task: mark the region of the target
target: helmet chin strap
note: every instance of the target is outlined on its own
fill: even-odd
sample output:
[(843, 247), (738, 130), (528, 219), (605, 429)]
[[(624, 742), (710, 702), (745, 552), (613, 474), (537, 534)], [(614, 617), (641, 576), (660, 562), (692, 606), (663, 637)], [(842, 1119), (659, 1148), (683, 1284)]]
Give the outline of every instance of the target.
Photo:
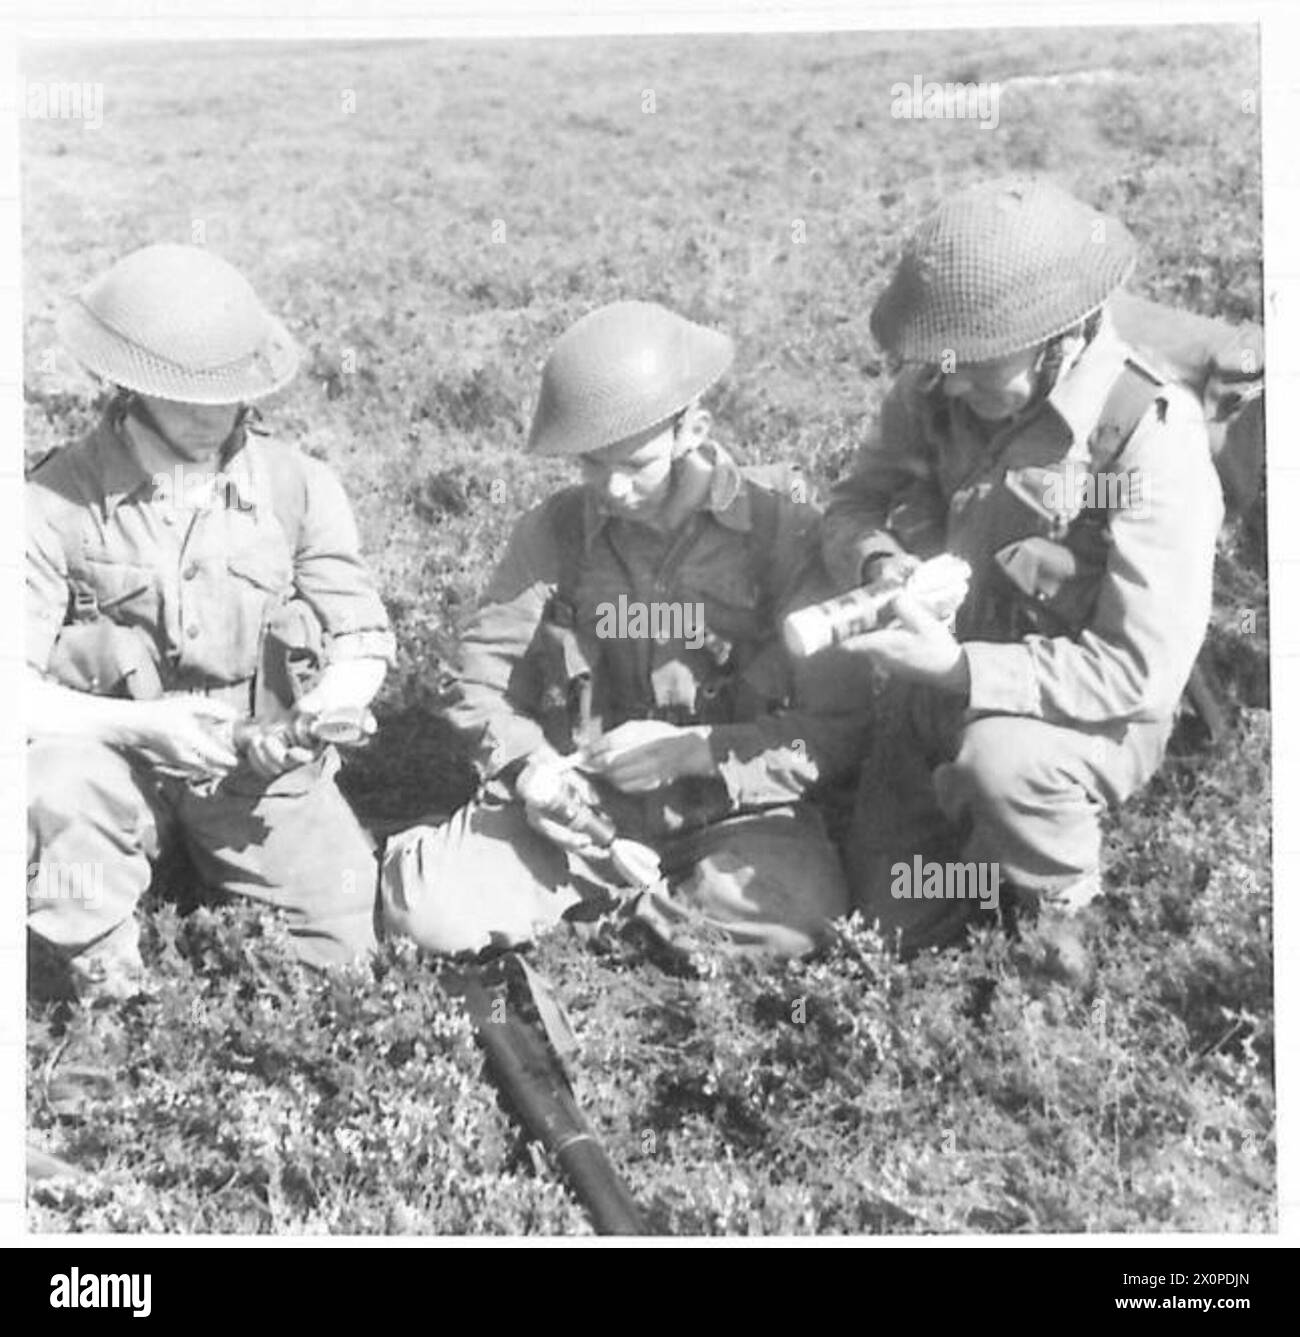
[[(111, 406), (114, 424), (119, 424), (128, 416), (134, 417), (174, 453), (184, 458), (184, 453), (164, 429), (144, 398), (135, 391), (119, 387)], [(241, 404), (231, 430), (218, 449), (216, 456), (223, 468), (243, 446), (246, 427), (254, 430), (260, 415), (252, 405)]]

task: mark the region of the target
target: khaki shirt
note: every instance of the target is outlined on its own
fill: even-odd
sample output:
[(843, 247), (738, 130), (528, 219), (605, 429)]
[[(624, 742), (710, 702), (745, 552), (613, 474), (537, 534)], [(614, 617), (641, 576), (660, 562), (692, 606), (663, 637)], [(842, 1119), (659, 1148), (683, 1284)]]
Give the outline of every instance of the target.
[[(705, 502), (675, 533), (665, 534), (602, 512), (593, 493), (579, 486), (558, 493), (521, 518), (485, 594), (484, 604), (461, 637), (461, 667), (447, 716), (471, 745), (480, 776), (488, 779), (547, 742), (565, 752), (582, 738), (553, 736), (545, 721), (546, 692), (588, 675), (592, 732), (640, 718), (709, 724), (728, 811), (782, 804), (799, 799), (820, 780), (852, 770), (864, 747), (860, 702), (847, 699), (832, 655), (795, 669), (786, 657), (778, 632), (783, 613), (830, 593), (820, 560), (816, 510), (782, 491), (763, 488), (714, 447), (714, 469)], [(621, 600), (631, 604), (687, 604), (703, 608), (703, 634), (681, 635), (682, 627), (661, 627), (661, 636), (627, 636), (615, 622), (599, 627)], [(566, 658), (545, 653), (547, 601), (570, 579), (574, 635)], [(571, 681), (556, 683), (548, 662)]]
[[(40, 673), (47, 669), (55, 640), (77, 603), (120, 624), (141, 628), (154, 640), (166, 690), (195, 689), (245, 681), (255, 674), (262, 626), (273, 602), (296, 595), (310, 604), (326, 632), (329, 658), (378, 657), (392, 662), (395, 647), (385, 610), (362, 559), (353, 516), (340, 484), (326, 465), (294, 450), (292, 465), (268, 465), (268, 452), (293, 449), (250, 433), (208, 491), (192, 486), (179, 459), (172, 475), (147, 475), (129, 443), (106, 417), (86, 439), (56, 452), (33, 471), (27, 485), (27, 661)], [(272, 490), (286, 481), (299, 490), (290, 513), (299, 518), (297, 542), (292, 545), (278, 517)]]
[[(877, 428), (862, 449), (854, 473), (835, 489), (824, 524), (826, 562), (840, 589), (857, 584), (867, 559), (906, 550), (925, 556), (944, 549), (966, 558), (973, 567), (972, 589), (957, 624), (970, 667), (970, 709), (1040, 718), (1053, 723), (1083, 725), (1169, 718), (1175, 710), (1203, 639), (1210, 612), (1215, 544), (1224, 511), (1200, 403), (1182, 387), (1165, 385), (1129, 440), (1114, 470), (1130, 478), (1126, 505), (1094, 506), (1115, 483), (1098, 485), (1091, 496), (1080, 484), (1094, 457), (1089, 444), (1109, 394), (1132, 352), (1106, 322), (1041, 403), (995, 433), (921, 370), (905, 371), (887, 396)], [(1055, 634), (1020, 629), (1004, 615), (1011, 587), (998, 557), (1024, 538), (1052, 537), (1070, 569), (1045, 578), (1029, 597), (1058, 614)], [(1047, 501), (1045, 517), (1017, 501), (1026, 492)]]

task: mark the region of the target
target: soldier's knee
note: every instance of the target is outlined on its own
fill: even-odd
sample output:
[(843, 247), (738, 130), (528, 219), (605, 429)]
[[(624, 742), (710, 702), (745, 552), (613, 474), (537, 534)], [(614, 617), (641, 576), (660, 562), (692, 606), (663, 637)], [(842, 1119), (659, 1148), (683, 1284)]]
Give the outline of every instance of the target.
[(824, 942), (834, 921), (848, 913), (850, 901), (849, 888), (840, 859), (819, 826), (800, 814), (784, 818), (775, 817), (707, 854), (678, 886), (676, 894), (724, 931), (725, 935), (740, 944), (787, 956), (806, 955)]
[(964, 732), (958, 754), (947, 770), (951, 778), (974, 795), (984, 798), (1004, 793), (1016, 783), (1022, 768), (1022, 759), (1016, 755), (1007, 720), (984, 720), (972, 723)]
[(521, 857), (522, 832), (488, 833), (474, 829), (475, 815), (464, 810), (442, 827), (418, 826), (389, 839), (380, 870), (379, 919), (384, 934), (409, 938), (426, 950), (448, 955), (526, 943), (555, 924), (580, 897), (562, 881), (564, 859), (554, 848), (545, 850), (546, 859)]
[(35, 833), (65, 826), (70, 821), (103, 820), (129, 826), (139, 813), (142, 801), (129, 763), (119, 753), (103, 745), (50, 741), (33, 743), (28, 751), (27, 764), (29, 822)]
[(415, 827), (394, 836), (388, 843), (381, 865), (379, 884), (379, 921), (383, 935), (409, 939), (424, 949), (442, 954), (481, 950), (489, 944), (487, 931), (436, 874), (428, 855), (430, 842), (437, 840), (437, 828)]
[(1030, 795), (1040, 795), (1045, 789), (1074, 787), (1053, 754), (1051, 731), (1038, 721), (1007, 717), (993, 717), (972, 722), (964, 731), (957, 757), (936, 772), (936, 789), (944, 808), (969, 807), (986, 814), (1018, 812)]

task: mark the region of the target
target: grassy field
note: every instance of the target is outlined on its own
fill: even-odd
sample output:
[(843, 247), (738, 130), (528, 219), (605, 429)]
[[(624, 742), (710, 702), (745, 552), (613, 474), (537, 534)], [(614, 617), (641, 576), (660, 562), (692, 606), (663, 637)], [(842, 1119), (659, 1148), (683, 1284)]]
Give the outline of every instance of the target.
[[(819, 487), (844, 471), (886, 386), (866, 320), (902, 236), (946, 190), (1010, 169), (1040, 172), (1123, 216), (1145, 246), (1137, 288), (1208, 314), (1261, 318), (1259, 123), (1241, 104), (1258, 79), (1255, 36), (1241, 28), (374, 45), (29, 49), (26, 79), (103, 82), (104, 128), (27, 120), (23, 130), (28, 453), (42, 455), (92, 421), (89, 387), (64, 357), (48, 361), (57, 300), (126, 251), (153, 240), (203, 240), (245, 270), (306, 348), (306, 371), (267, 415), (275, 430), (331, 462), (347, 484), (402, 647), (382, 700), (380, 741), (346, 775), (357, 808), (381, 830), (454, 807), (467, 796), (470, 774), (432, 710), (456, 632), (519, 514), (570, 474), (520, 454), (541, 361), (552, 338), (577, 315), (616, 296), (656, 299), (737, 336), (738, 365), (713, 399), (721, 439), (748, 460), (796, 459)], [(581, 1100), (659, 1232), (712, 1233), (1262, 1230), (1275, 1223), (1267, 599), (1261, 512), (1223, 536), (1212, 650), (1233, 707), (1233, 730), (1213, 748), (1187, 720), (1159, 779), (1110, 826), (1099, 984), (1087, 999), (1020, 976), (1000, 938), (902, 968), (859, 926), (817, 961), (758, 966), (696, 956), (671, 968), (614, 930), (547, 942), (536, 954), (568, 1003), (583, 1047), (572, 1074)], [(87, 1173), (33, 1187), (30, 1221), (38, 1231), (579, 1232), (590, 1228), (548, 1164), (530, 1153), (484, 1083), (467, 1027), (426, 966), (402, 947), (337, 980), (308, 979), (289, 959), (277, 927), (234, 905), (191, 909), (193, 888), (166, 877), (148, 912), (147, 951), (161, 988), (156, 1000), (88, 1015), (33, 1001), (29, 1014), (31, 1139)], [(922, 79), (1004, 81), (998, 125), (890, 119), (891, 84)], [(1014, 78), (1083, 71), (1102, 76), (1016, 85)]]

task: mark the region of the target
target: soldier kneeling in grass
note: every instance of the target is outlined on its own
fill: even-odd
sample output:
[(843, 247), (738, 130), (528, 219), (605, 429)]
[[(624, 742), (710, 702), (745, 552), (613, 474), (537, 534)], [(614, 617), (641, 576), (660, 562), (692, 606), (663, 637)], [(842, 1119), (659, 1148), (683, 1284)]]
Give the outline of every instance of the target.
[(733, 946), (794, 954), (811, 949), (849, 902), (840, 860), (809, 797), (821, 781), (853, 771), (863, 749), (861, 718), (833, 711), (839, 661), (792, 668), (778, 633), (782, 613), (827, 594), (815, 510), (732, 459), (710, 439), (710, 417), (698, 401), (732, 363), (732, 340), (652, 304), (621, 301), (588, 314), (561, 337), (547, 362), (528, 444), (532, 453), (580, 458), (584, 481), (549, 498), (521, 519), (462, 644), (462, 662), (449, 717), (470, 745), (482, 784), (477, 797), (442, 827), (418, 826), (390, 840), (382, 869), (381, 898), (386, 926), (444, 954), (524, 942), (566, 917), (591, 917), (621, 904), (669, 936), (686, 919)]
[[(144, 986), (135, 911), (165, 840), (179, 838), (205, 882), (282, 909), (299, 956), (317, 966), (347, 961), (375, 946), (375, 849), (335, 784), (339, 722), (364, 721), (395, 650), (385, 611), (363, 562), (348, 501), (329, 468), (257, 430), (251, 404), (289, 384), (299, 363), (291, 338), (232, 266), (198, 247), (158, 244), (126, 256), (66, 307), (58, 322), (63, 341), (82, 364), (116, 391), (96, 429), (39, 464), (28, 482), (27, 580), (30, 868), (29, 923), (32, 936), (67, 967), (82, 997), (123, 997)], [(94, 895), (62, 895), (72, 882), (56, 870), (90, 869)]]
[(898, 624), (845, 643), (889, 674), (845, 852), (855, 905), (910, 951), (955, 942), (981, 917), (979, 901), (900, 893), (898, 870), (923, 858), (997, 866), (1003, 905), (1038, 925), (1025, 938), (1052, 972), (1079, 983), (1091, 972), (1079, 913), (1101, 892), (1099, 818), (1104, 808), (1130, 797), (1158, 768), (1210, 614), (1215, 545), (1224, 510), (1201, 401), (1141, 352), (1147, 332), (1185, 354), (1201, 335), (1197, 317), (1181, 322), (1118, 291), (1134, 265), (1135, 245), (1124, 227), (1047, 184), (1012, 182), (971, 188), (950, 199), (916, 231), (870, 320), (878, 341), (904, 365), (852, 475), (836, 488), (824, 524), (826, 561), (840, 588), (902, 579), (920, 557), (946, 551), (968, 561), (974, 575), (953, 632), (904, 594), (894, 602)]

